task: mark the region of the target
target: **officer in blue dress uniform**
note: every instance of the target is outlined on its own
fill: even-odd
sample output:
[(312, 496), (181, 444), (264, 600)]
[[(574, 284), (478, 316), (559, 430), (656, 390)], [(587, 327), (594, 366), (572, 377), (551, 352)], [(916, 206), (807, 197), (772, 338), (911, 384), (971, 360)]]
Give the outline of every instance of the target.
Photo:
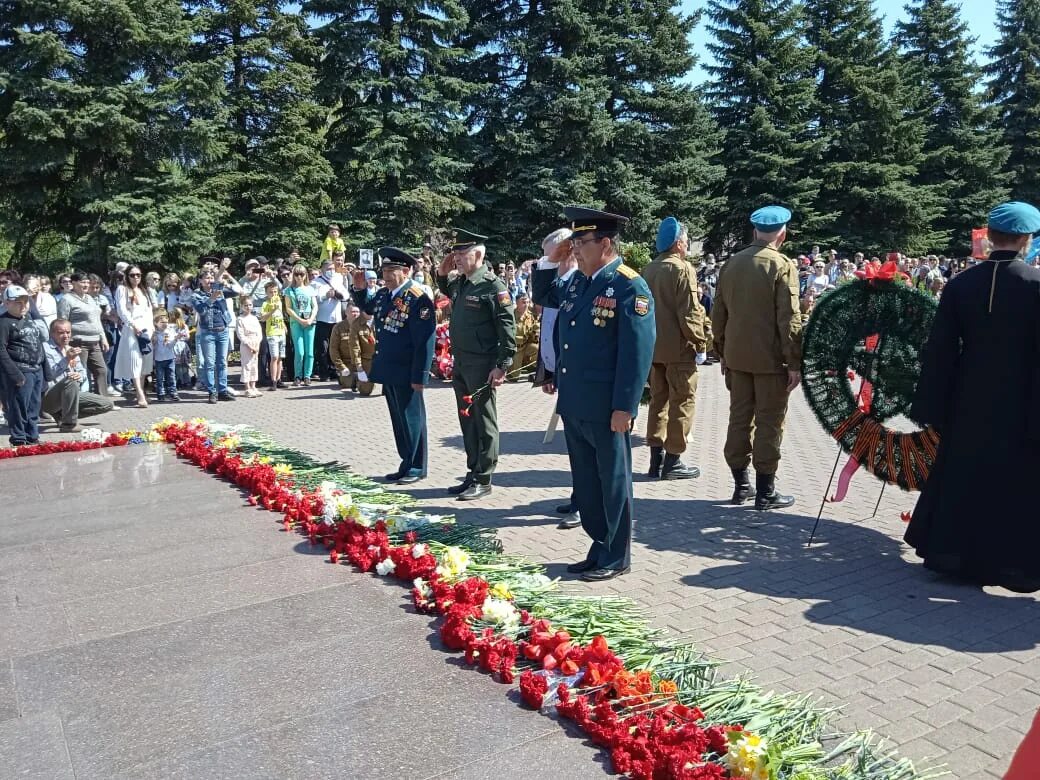
[(532, 276), (535, 303), (559, 309), (556, 378), (559, 413), (563, 421), (572, 473), (575, 499), (583, 528), (593, 541), (585, 560), (567, 567), (569, 572), (581, 574), (586, 581), (606, 580), (629, 571), (632, 522), (632, 466), (630, 433), (650, 369), (656, 334), (653, 298), (645, 281), (618, 256), (618, 236), (626, 217), (581, 207), (566, 207), (564, 216), (571, 222), (572, 238), (580, 269), (565, 282), (558, 279), (556, 265), (543, 258)]
[(427, 420), (423, 392), (429, 381), (429, 368), (433, 359), (436, 321), (434, 303), (410, 277), (416, 266), (416, 259), (398, 248), (383, 247), (377, 251), (382, 260), (380, 268), (385, 285), (372, 296), (366, 288), (359, 289), (356, 283), (351, 289), (352, 299), (367, 315), (373, 315), (377, 341), (370, 380), (382, 384), (389, 411), (401, 464), (396, 472), (386, 475), (386, 481), (406, 484), (415, 482), (427, 476), (428, 460)]

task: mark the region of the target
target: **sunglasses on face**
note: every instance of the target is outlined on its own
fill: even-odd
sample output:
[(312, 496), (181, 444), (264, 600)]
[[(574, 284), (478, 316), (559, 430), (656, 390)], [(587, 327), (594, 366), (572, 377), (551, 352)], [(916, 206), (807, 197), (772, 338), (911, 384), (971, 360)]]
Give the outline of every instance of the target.
[(127, 275), (131, 278), (140, 278), (142, 274), (138, 273), (131, 273)]

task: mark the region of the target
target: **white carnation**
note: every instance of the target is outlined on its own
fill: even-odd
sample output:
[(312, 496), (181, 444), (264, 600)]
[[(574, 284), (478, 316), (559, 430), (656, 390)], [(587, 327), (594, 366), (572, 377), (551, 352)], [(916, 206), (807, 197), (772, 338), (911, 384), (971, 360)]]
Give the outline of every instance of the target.
[(376, 564), (376, 571), (379, 576), (387, 576), (395, 570), (396, 566), (392, 560), (388, 558)]

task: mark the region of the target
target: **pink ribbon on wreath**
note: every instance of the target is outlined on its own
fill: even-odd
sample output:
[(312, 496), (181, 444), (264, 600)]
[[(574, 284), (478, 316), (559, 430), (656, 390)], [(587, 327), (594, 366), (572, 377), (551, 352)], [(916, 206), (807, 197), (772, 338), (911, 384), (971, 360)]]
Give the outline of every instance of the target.
[[(835, 494), (827, 500), (831, 503), (840, 503), (846, 498), (852, 477), (859, 470), (861, 463), (854, 456), (850, 456), (838, 477)], [(869, 414), (872, 408), (873, 386), (869, 379), (863, 378), (858, 396), (858, 407), (865, 414)], [(880, 334), (873, 334), (865, 338), (864, 345), (867, 352), (875, 353), (880, 341)], [(890, 262), (881, 267), (883, 271), (889, 265), (895, 264)]]

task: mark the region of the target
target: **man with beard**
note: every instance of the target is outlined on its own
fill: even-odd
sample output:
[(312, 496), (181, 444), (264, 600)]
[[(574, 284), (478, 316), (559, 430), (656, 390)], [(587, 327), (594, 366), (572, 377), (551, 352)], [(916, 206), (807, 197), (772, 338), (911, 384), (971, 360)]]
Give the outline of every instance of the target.
[(929, 569), (966, 579), (980, 585), (996, 585), (1020, 592), (1040, 591), (1040, 526), (1030, 484), (1040, 470), (1040, 270), (1020, 262), (1035, 233), (1040, 232), (1040, 210), (1029, 204), (1014, 201), (996, 206), (988, 217), (988, 237), (993, 246), (987, 260), (953, 277), (945, 288), (922, 359), (922, 369), (910, 417), (935, 428), (941, 437), (935, 463), (923, 488), (905, 537)]

